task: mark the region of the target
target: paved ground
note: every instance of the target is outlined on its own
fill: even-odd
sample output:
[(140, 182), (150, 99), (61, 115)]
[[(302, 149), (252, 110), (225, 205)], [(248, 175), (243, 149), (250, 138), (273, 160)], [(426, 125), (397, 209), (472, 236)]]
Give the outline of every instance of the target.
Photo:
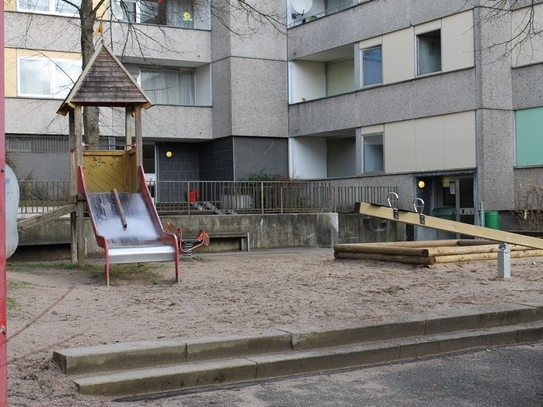
[(264, 382), (250, 386), (238, 387), (233, 386), (218, 390), (183, 394), (149, 401), (149, 405), (165, 407), (182, 406), (192, 407), (213, 405), (224, 406), (249, 406), (253, 407), (272, 406), (284, 407), (309, 406), (350, 406), (377, 407), (402, 406), (433, 407), (437, 406), (458, 407), (538, 407), (543, 406), (543, 343), (490, 349), (422, 360), (357, 369), (336, 373), (306, 376), (295, 378)]

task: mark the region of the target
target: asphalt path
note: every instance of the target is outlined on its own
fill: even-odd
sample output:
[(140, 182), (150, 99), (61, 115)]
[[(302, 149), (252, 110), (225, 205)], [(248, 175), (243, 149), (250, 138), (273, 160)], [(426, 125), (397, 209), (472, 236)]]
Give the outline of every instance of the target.
[(485, 349), (457, 354), (334, 372), (329, 372), (261, 382), (245, 385), (235, 385), (212, 389), (162, 395), (146, 400), (145, 404), (164, 407), (183, 406), (189, 407), (204, 406), (282, 406), (287, 407), (304, 406), (356, 406), (369, 407), (396, 406), (493, 407), (522, 407), (543, 406), (543, 343)]

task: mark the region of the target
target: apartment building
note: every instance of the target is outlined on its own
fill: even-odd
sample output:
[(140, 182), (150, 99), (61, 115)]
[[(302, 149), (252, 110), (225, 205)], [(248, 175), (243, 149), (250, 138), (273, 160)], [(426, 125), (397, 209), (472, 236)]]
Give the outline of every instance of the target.
[[(481, 7), (486, 1), (354, 0), (310, 0), (258, 1), (258, 8), (287, 22), (283, 29), (251, 21), (232, 8), (215, 14), (206, 0), (114, 0), (104, 9), (102, 38), (136, 78), (155, 105), (144, 114), (144, 156), (147, 173), (159, 180), (236, 180), (261, 171), (305, 179), (330, 179), (337, 183), (361, 185), (393, 185), (399, 188), (400, 206), (409, 209), (415, 196), (424, 199), (426, 213), (479, 225), (486, 211), (499, 211), (505, 223), (522, 204), (532, 184), (543, 183), (543, 92), (540, 86), (543, 46), (539, 37), (526, 38), (522, 31), (529, 19), (539, 26), (543, 21), (543, 5), (517, 2), (514, 10), (500, 13)], [(47, 175), (57, 180), (68, 167), (59, 165), (66, 156), (67, 120), (54, 114), (79, 70), (79, 23), (65, 3), (45, 0), (5, 0), (6, 62), (6, 135), (10, 156), (17, 158), (19, 177)], [(102, 114), (101, 132), (107, 143), (122, 138), (122, 117), (114, 110)]]
[(541, 25), (543, 6), (525, 7), (502, 13), (482, 7), (486, 2), (455, 0), (444, 2), (405, 0), (377, 1), (359, 1), (346, 7), (344, 2), (335, 2), (339, 12), (326, 13), (326, 2), (318, 0), (290, 0), (288, 18), (289, 102), (289, 144), (291, 173), (304, 178), (343, 178), (369, 185), (398, 185), (401, 206), (411, 210), (413, 198), (420, 197), (425, 201), (425, 213), (478, 225), (488, 211), (499, 211), (504, 224), (508, 223), (512, 210), (519, 209), (530, 185), (543, 182), (543, 132), (543, 95), (540, 78), (543, 55), (541, 38), (527, 38), (522, 31), (531, 18), (535, 27)]
[[(249, 18), (239, 10), (222, 5), (212, 9), (208, 0), (110, 0), (99, 13), (101, 25), (96, 24), (95, 42), (103, 41), (123, 63), (152, 101), (153, 107), (145, 111), (143, 118), (143, 153), (146, 175), (152, 180), (234, 180), (259, 171), (288, 175), (288, 121), (286, 51), (285, 33)], [(5, 34), (6, 134), (8, 157), (20, 179), (68, 179), (68, 119), (55, 113), (81, 72), (80, 23), (76, 8), (62, 1), (42, 0), (5, 0)], [(123, 148), (124, 120), (122, 110), (100, 109), (101, 148)], [(267, 13), (285, 18), (286, 8), (273, 3), (260, 9)]]

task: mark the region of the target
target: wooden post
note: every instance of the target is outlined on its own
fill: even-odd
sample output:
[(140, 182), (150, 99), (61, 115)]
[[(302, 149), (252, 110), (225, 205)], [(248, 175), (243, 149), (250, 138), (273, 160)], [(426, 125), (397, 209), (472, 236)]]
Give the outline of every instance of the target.
[[(76, 218), (76, 227), (75, 227), (77, 243), (77, 262), (80, 267), (85, 267), (85, 248), (84, 217), (85, 202), (78, 199), (76, 205), (77, 206), (75, 218)], [(74, 124), (75, 146), (75, 166), (76, 170), (79, 166), (83, 166), (83, 137), (82, 133), (83, 129), (82, 122), (82, 108), (80, 105), (76, 105), (74, 109)], [(77, 181), (77, 170), (74, 175)]]
[[(143, 165), (143, 150), (142, 127), (142, 109), (140, 105), (134, 106), (135, 118), (135, 128), (136, 156), (136, 172), (139, 167)], [(137, 180), (137, 191), (141, 191), (146, 185), (141, 185), (140, 178), (138, 175)]]

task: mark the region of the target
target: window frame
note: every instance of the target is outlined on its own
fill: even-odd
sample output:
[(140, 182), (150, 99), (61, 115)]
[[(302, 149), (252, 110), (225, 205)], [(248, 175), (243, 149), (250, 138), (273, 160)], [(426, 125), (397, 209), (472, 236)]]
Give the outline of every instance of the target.
[[(77, 80), (82, 71), (82, 59), (58, 58), (51, 58), (35, 56), (19, 56), (17, 59), (17, 97), (25, 97), (51, 99), (62, 99), (66, 97)], [(25, 63), (29, 63), (33, 61), (38, 62), (46, 62), (48, 65), (48, 78), (49, 92), (48, 94), (40, 93), (26, 93), (21, 90), (25, 87), (22, 85), (23, 75), (22, 70)], [(68, 88), (65, 88), (57, 79), (58, 67), (67, 76), (66, 81), (69, 77), (72, 85)], [(78, 64), (77, 75), (74, 70), (73, 77), (62, 68), (59, 67), (60, 63), (68, 62), (74, 65)]]
[[(180, 28), (194, 28), (194, 11), (196, 7), (195, 2), (190, 0), (178, 0), (174, 2), (165, 3), (161, 1), (145, 0), (111, 0), (110, 4), (112, 16), (115, 21), (136, 24), (155, 24), (160, 26), (164, 26)], [(161, 4), (166, 7), (164, 17), (166, 21), (150, 21), (154, 19), (152, 17), (142, 22), (142, 16), (146, 13), (143, 11), (145, 7), (149, 10), (156, 10), (150, 5), (155, 4)], [(130, 7), (131, 11), (127, 12), (127, 8), (122, 4), (134, 4)], [(157, 18), (161, 17), (159, 13), (153, 14), (148, 14)], [(172, 15), (179, 16), (178, 20), (170, 18)], [(180, 9), (178, 10), (173, 10), (169, 7)]]
[[(383, 85), (384, 81), (383, 74), (383, 61), (382, 44), (360, 50), (361, 54), (360, 59), (361, 57), (361, 87), (364, 88), (381, 85)], [(364, 58), (365, 53), (377, 50), (378, 49), (381, 51), (380, 56), (380, 81), (371, 83), (365, 83), (365, 79), (366, 77), (365, 73), (367, 72), (366, 68), (365, 57)]]
[[(158, 67), (138, 66), (138, 73), (137, 82), (143, 90), (151, 100), (153, 104), (159, 105), (182, 106), (196, 106), (195, 72), (195, 70), (190, 68), (183, 67)], [(163, 73), (167, 71), (174, 72), (182, 73), (180, 72), (190, 72), (190, 93), (189, 98), (193, 102), (189, 103), (175, 103), (171, 101), (167, 102), (153, 100), (154, 92), (153, 90), (145, 89), (144, 84), (144, 74), (153, 72), (157, 73)]]
[[(363, 165), (362, 172), (364, 174), (375, 174), (384, 173), (385, 169), (385, 163), (384, 136), (384, 132), (375, 133), (365, 134), (362, 135), (362, 155), (363, 159), (362, 161)], [(367, 146), (370, 145), (380, 146), (380, 151), (378, 151), (379, 156), (377, 158), (373, 157), (376, 151), (368, 151)], [(380, 137), (380, 144), (370, 144), (365, 141), (368, 139), (374, 139)], [(370, 154), (372, 154), (372, 159), (368, 161), (367, 156)], [(379, 168), (374, 168), (376, 163), (380, 164)], [(371, 162), (372, 168), (368, 168)]]
[[(422, 33), (416, 34), (416, 75), (417, 77), (442, 73), (443, 67), (442, 42), (442, 29), (437, 29), (435, 30), (429, 31)], [(425, 47), (429, 45), (433, 48), (433, 44), (429, 44), (433, 40), (437, 38), (438, 40), (438, 56), (429, 59), (430, 64), (423, 64), (422, 62), (423, 43)], [(438, 62), (438, 69), (431, 70), (433, 65), (437, 65), (436, 62)], [(425, 40), (422, 44), (420, 40)], [(440, 60), (435, 61), (437, 57)]]
[[(57, 5), (62, 4), (66, 7), (71, 8), (71, 5), (60, 0), (47, 0), (48, 4), (48, 10), (37, 10), (36, 7), (31, 8), (27, 8), (23, 7), (24, 3), (29, 3), (29, 1), (17, 0), (17, 9), (18, 11), (35, 13), (40, 14), (49, 14), (65, 16), (74, 17), (78, 15), (78, 9), (76, 8), (73, 13), (67, 12), (57, 11)], [(81, 0), (73, 0), (74, 3), (79, 3), (79, 8), (81, 5)], [(38, 0), (35, 4), (36, 5), (39, 3), (46, 3), (42, 0)]]

